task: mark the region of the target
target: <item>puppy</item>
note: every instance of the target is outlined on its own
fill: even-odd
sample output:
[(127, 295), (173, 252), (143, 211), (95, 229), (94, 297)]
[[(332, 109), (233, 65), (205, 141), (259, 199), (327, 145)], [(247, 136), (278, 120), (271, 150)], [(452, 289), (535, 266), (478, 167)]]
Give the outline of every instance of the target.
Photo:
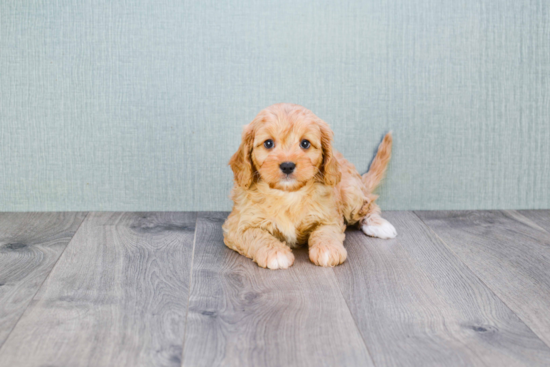
[(391, 224), (380, 216), (381, 210), (375, 203), (377, 196), (372, 193), (382, 179), (391, 156), (392, 136), (388, 133), (382, 142), (368, 172), (361, 176), (352, 164), (332, 148), (333, 133), (326, 123), (304, 107), (293, 104), (275, 104), (261, 111), (252, 122), (244, 127), (241, 145), (229, 162), (234, 174), (234, 185), (231, 195), (234, 204), (233, 209), (223, 226), (224, 242), (230, 248), (251, 259), (263, 268), (276, 269), (286, 269), (294, 263), (294, 257), (291, 248), (308, 243), (309, 249), (309, 258), (316, 265), (328, 267), (339, 265), (345, 261), (347, 253), (343, 245), (346, 225), (359, 225), (364, 233), (370, 236), (387, 239), (396, 237), (396, 230)]

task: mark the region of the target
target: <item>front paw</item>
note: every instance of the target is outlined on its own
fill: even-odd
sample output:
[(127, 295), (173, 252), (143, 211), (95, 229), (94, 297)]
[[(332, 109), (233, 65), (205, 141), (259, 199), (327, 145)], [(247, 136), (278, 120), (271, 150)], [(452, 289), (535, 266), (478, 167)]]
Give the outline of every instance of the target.
[(285, 247), (265, 247), (259, 250), (255, 260), (257, 264), (261, 267), (270, 269), (274, 270), (279, 269), (286, 269), (293, 265), (295, 258), (293, 254), (289, 248)]
[(309, 256), (311, 261), (316, 265), (326, 267), (331, 267), (336, 266), (344, 262), (347, 256), (347, 252), (343, 245), (344, 244), (337, 244), (317, 244), (310, 247), (309, 252)]

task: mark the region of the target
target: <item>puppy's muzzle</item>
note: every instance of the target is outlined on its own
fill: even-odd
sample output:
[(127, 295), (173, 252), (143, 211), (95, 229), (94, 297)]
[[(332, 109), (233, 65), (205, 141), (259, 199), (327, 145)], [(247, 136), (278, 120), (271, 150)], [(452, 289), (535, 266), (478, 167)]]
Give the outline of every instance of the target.
[(280, 164), (280, 168), (283, 173), (288, 175), (292, 173), (295, 169), (296, 166), (295, 163), (291, 162), (284, 162)]

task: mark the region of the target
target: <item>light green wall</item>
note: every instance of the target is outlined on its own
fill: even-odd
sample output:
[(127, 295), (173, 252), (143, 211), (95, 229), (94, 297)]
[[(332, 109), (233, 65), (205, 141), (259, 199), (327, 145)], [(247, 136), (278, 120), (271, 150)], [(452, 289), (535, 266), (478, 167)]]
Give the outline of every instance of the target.
[(281, 101), (303, 104), (332, 125), (336, 135), (336, 147), (362, 171), (366, 170), (383, 133), (392, 128), (396, 147), (387, 179), (379, 191), (382, 209), (441, 209), (550, 208), (550, 1), (507, 0), (279, 1), (243, 0), (221, 1), (34, 1), (4, 0), (0, 2), (0, 211), (62, 210), (228, 210), (232, 174), (226, 163), (238, 146), (241, 129), (262, 108)]

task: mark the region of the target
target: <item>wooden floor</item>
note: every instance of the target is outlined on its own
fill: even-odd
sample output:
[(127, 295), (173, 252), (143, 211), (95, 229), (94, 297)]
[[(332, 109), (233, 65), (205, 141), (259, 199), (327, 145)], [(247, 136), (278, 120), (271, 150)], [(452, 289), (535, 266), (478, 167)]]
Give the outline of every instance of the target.
[(385, 212), (385, 217), (396, 226), (399, 236), (392, 240), (371, 239), (353, 228), (346, 232), (347, 262), (335, 268), (319, 268), (309, 262), (306, 249), (295, 250), (296, 262), (290, 270), (268, 271), (223, 246), (221, 226), (228, 213), (151, 212), (143, 213), (0, 213), (0, 367), (29, 366), (312, 366), (550, 366), (550, 211), (442, 211), (434, 212)]

